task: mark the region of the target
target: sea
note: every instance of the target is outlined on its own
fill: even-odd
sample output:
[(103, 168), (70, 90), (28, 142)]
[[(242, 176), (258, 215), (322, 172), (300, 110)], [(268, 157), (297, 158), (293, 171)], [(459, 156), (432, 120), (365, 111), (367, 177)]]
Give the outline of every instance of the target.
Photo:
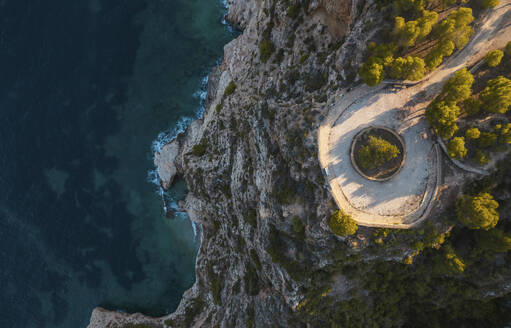
[(195, 278), (194, 267), (200, 239), (185, 213), (177, 212), (168, 219), (162, 208), (162, 198), (166, 198), (174, 209), (186, 193), (186, 184), (179, 182), (166, 194), (158, 187), (153, 160), (153, 152), (184, 130), (191, 121), (201, 115), (208, 73), (222, 58), (223, 48), (237, 33), (222, 22), (227, 8), (218, 0), (0, 0), (0, 327), (20, 328), (43, 327), (86, 327), (94, 307), (159, 316), (173, 312), (178, 305), (184, 291), (193, 285)]

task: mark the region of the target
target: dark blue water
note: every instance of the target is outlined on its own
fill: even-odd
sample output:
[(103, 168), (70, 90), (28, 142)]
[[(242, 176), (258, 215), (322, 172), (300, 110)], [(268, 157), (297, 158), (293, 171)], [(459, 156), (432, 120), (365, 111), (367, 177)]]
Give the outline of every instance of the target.
[[(157, 186), (150, 183), (152, 164), (151, 145), (161, 131), (172, 132), (180, 118), (193, 116), (200, 107), (200, 98), (197, 93), (207, 72), (222, 55), (222, 47), (232, 36), (220, 22), (224, 9), (219, 0), (0, 0), (0, 327), (85, 327), (94, 306), (159, 315), (174, 311), (182, 294), (194, 281), (194, 264), (198, 245), (189, 222), (182, 214), (171, 220), (164, 218)], [(176, 201), (183, 196), (185, 186), (179, 185), (170, 193)]]

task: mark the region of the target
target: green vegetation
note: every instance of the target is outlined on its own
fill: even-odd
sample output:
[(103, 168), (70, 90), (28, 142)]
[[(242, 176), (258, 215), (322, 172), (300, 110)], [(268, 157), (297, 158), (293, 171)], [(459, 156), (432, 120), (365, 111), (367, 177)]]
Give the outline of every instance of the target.
[[(367, 46), (371, 57), (361, 66), (359, 73), (362, 80), (369, 86), (374, 86), (380, 83), (386, 75), (394, 79), (400, 79), (416, 81), (423, 78), (427, 70), (435, 70), (442, 62), (444, 57), (451, 55), (454, 49), (463, 49), (474, 32), (470, 25), (474, 19), (472, 9), (463, 7), (453, 11), (442, 21), (438, 22), (439, 16), (437, 12), (425, 10), (426, 0), (394, 0), (394, 6), (397, 14), (394, 18), (394, 27), (389, 37), (394, 41), (390, 43), (378, 45), (371, 43)], [(405, 56), (393, 58), (398, 49), (401, 54), (406, 54), (409, 47), (413, 47), (418, 43), (422, 43), (427, 40), (433, 41), (433, 48), (424, 56)], [(454, 4), (454, 1), (447, 1), (448, 5)], [(406, 17), (413, 17), (413, 20), (406, 20)]]
[(329, 221), (329, 225), (333, 232), (337, 235), (342, 236), (352, 235), (357, 232), (358, 226), (356, 222), (350, 215), (345, 214), (340, 210), (336, 210), (331, 216)]
[(396, 58), (389, 66), (389, 75), (391, 78), (398, 79), (417, 81), (423, 78), (425, 73), (425, 64), (424, 60), (418, 57), (407, 56), (406, 58), (400, 57)]
[(503, 126), (502, 125), (496, 129), (499, 133), (499, 142), (503, 144), (511, 144), (511, 123), (509, 123)]
[(498, 77), (489, 81), (488, 82), (485, 89), (480, 93), (480, 99), (482, 103), (482, 108), (486, 111), (494, 113), (498, 113), (502, 114), (506, 113), (511, 105), (511, 80), (502, 76), (498, 76)]
[(482, 3), (483, 8), (494, 8), (499, 5), (499, 0), (483, 0)]
[(361, 147), (356, 154), (358, 161), (363, 168), (367, 168), (372, 169), (380, 166), (387, 162), (388, 162), (397, 157), (400, 153), (399, 149), (394, 145), (388, 141), (384, 139), (379, 137), (375, 137), (371, 135), (369, 138), (367, 145)]
[(480, 136), (478, 139), (478, 146), (481, 148), (489, 148), (495, 145), (497, 141), (497, 136), (495, 133), (489, 132), (482, 132), (481, 131)]
[(197, 157), (199, 157), (203, 156), (206, 152), (208, 144), (207, 145), (207, 140), (206, 138), (202, 138), (200, 142), (200, 143), (194, 145), (192, 148), (191, 154)]
[(441, 93), (428, 107), (426, 111), (426, 118), (428, 122), (439, 136), (445, 139), (451, 138), (458, 130), (457, 120), (460, 114), (460, 109), (457, 105), (458, 102), (465, 101), (469, 106), (472, 85), (474, 81), (472, 74), (465, 69), (460, 69), (452, 77), (447, 80), (442, 89)]
[(488, 230), (495, 227), (499, 219), (499, 214), (497, 210), (499, 206), (498, 202), (494, 200), (493, 196), (488, 193), (484, 192), (476, 195), (477, 196), (463, 195), (456, 201), (456, 208), (458, 219), (470, 229), (477, 229)]
[(235, 92), (236, 88), (236, 83), (235, 85), (234, 81), (231, 81), (225, 89), (224, 94), (225, 97), (227, 97), (231, 95)]
[(469, 116), (477, 115), (476, 114), (480, 111), (482, 104), (480, 100), (478, 99), (473, 98), (469, 98), (463, 102), (463, 109), (465, 113)]
[(359, 74), (361, 78), (367, 85), (371, 86), (375, 86), (379, 84), (383, 80), (384, 76), (384, 67), (380, 59), (375, 57), (372, 57), (362, 65)]
[(477, 161), (480, 165), (485, 165), (490, 162), (490, 158), (488, 153), (479, 149), (477, 149), (475, 155), (475, 157)]
[(458, 126), (456, 122), (460, 113), (459, 107), (454, 104), (443, 101), (434, 100), (430, 105), (426, 111), (426, 118), (428, 122), (433, 128), (436, 134), (445, 139), (451, 138), (458, 130)]
[(488, 52), (484, 59), (486, 64), (490, 67), (495, 67), (499, 65), (504, 55), (504, 52), (500, 50), (495, 50)]
[(433, 33), (435, 35), (441, 40), (451, 40), (457, 49), (462, 49), (468, 42), (470, 38), (474, 33), (473, 29), (470, 25), (474, 19), (471, 8), (462, 7), (457, 10), (452, 11), (447, 18), (435, 26)]
[(400, 46), (409, 47), (414, 46), (417, 39), (423, 39), (431, 33), (433, 26), (437, 23), (438, 19), (438, 14), (435, 12), (424, 10), (422, 12), (422, 17), (416, 20), (406, 21), (404, 17), (398, 16), (395, 17), (394, 34), (397, 40), (397, 44)]
[(452, 103), (457, 103), (465, 100), (469, 98), (471, 94), (471, 87), (474, 82), (474, 78), (470, 72), (464, 68), (455, 72), (455, 74), (445, 82), (442, 89), (441, 98), (447, 102)]
[(465, 133), (465, 137), (468, 139), (477, 139), (480, 137), (480, 133), (481, 134), (479, 129), (475, 127), (473, 127), (468, 129), (467, 129)]
[(266, 39), (265, 39), (261, 41), (259, 45), (260, 59), (263, 63), (266, 63), (271, 56), (272, 54), (275, 50), (275, 48), (274, 44), (270, 41)]
[(450, 56), (455, 48), (454, 44), (451, 40), (446, 39), (442, 40), (426, 55), (425, 60), (426, 68), (431, 71), (435, 70), (443, 61), (443, 57)]
[(464, 158), (467, 154), (467, 150), (465, 146), (465, 141), (463, 137), (456, 137), (452, 139), (451, 139), (447, 145), (447, 149), (449, 156), (456, 159), (460, 159)]

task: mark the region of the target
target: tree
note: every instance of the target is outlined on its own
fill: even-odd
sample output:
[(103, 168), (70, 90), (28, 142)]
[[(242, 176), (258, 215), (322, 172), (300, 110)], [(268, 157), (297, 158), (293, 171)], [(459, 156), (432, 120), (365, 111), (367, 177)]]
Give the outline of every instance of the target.
[(489, 67), (495, 67), (499, 65), (504, 55), (504, 52), (500, 50), (495, 50), (488, 52), (484, 59), (486, 63)]
[(471, 73), (467, 69), (463, 68), (455, 72), (455, 74), (445, 82), (442, 89), (443, 99), (448, 102), (453, 102), (455, 103), (466, 100), (470, 97), (472, 84), (474, 83), (474, 79)]
[(406, 58), (400, 57), (396, 58), (389, 66), (389, 74), (392, 78), (397, 79), (405, 79), (415, 81), (419, 80), (423, 78), (425, 73), (425, 64), (424, 60), (418, 57), (407, 56)]
[(471, 229), (475, 229), (488, 230), (495, 227), (499, 219), (499, 214), (497, 210), (499, 205), (497, 201), (495, 201), (492, 195), (488, 193), (482, 192), (475, 196), (463, 195), (456, 201), (456, 208), (458, 219), (466, 226)]
[(480, 131), (477, 127), (473, 127), (468, 129), (467, 129), (465, 133), (465, 137), (468, 139), (478, 139), (480, 136)]
[(488, 153), (479, 149), (477, 149), (475, 155), (476, 159), (480, 165), (485, 165), (490, 162), (490, 158)]
[(399, 149), (396, 146), (384, 139), (379, 137), (370, 136), (367, 144), (359, 149), (357, 154), (360, 165), (364, 168), (369, 168), (370, 169), (378, 167), (391, 160), (397, 157), (400, 153)]
[(502, 126), (499, 130), (499, 134), (500, 134), (499, 138), (499, 142), (504, 143), (511, 144), (511, 123), (507, 123), (506, 125)]
[(463, 103), (463, 107), (464, 111), (468, 116), (472, 116), (476, 114), (480, 111), (482, 104), (480, 100), (473, 98), (467, 98)]
[(474, 33), (473, 29), (469, 25), (474, 19), (471, 8), (462, 7), (457, 10), (452, 11), (447, 18), (440, 23), (435, 26), (434, 30), (434, 34), (440, 39), (447, 39), (453, 41), (457, 49), (462, 49), (468, 42), (470, 38)]
[(418, 21), (411, 21), (405, 22), (405, 18), (396, 15), (395, 19), (394, 32), (398, 40), (398, 44), (402, 46), (407, 46), (409, 47), (414, 45), (416, 40), (420, 34), (420, 30), (418, 25)]
[(383, 80), (384, 76), (384, 68), (380, 58), (374, 57), (370, 57), (362, 66), (359, 71), (359, 74), (362, 80), (369, 86), (375, 86), (379, 84)]
[(502, 76), (498, 76), (498, 77), (489, 81), (488, 82), (485, 89), (480, 93), (480, 99), (482, 102), (484, 110), (488, 111), (488, 112), (504, 114), (508, 111), (511, 104), (511, 80), (506, 78)]
[(425, 59), (426, 67), (431, 71), (437, 68), (442, 62), (444, 56), (450, 56), (454, 49), (454, 43), (450, 40), (445, 39), (440, 41), (426, 56)]
[(397, 46), (393, 43), (380, 44), (378, 45), (374, 42), (370, 42), (368, 45), (368, 50), (372, 56), (380, 58), (384, 61), (382, 62), (388, 61), (387, 58), (392, 58), (397, 50)]
[(494, 8), (499, 5), (499, 0), (483, 0), (482, 4), (483, 8)]
[(394, 4), (394, 8), (398, 15), (407, 14), (413, 15), (417, 15), (424, 9), (426, 4), (424, 0), (395, 0), (393, 4)]
[(459, 128), (456, 122), (459, 115), (460, 111), (459, 107), (452, 103), (448, 103), (443, 100), (434, 100), (430, 105), (426, 111), (426, 118), (428, 122), (433, 128), (436, 133), (441, 137), (445, 139), (450, 139)]
[(465, 141), (463, 137), (456, 137), (449, 141), (447, 145), (447, 149), (449, 156), (456, 159), (460, 159), (464, 158), (467, 154), (467, 150), (465, 146)]
[(419, 38), (424, 38), (430, 34), (432, 30), (434, 25), (437, 23), (438, 19), (438, 15), (436, 12), (432, 11), (423, 10), (422, 13), (422, 17), (418, 19), (418, 26), (420, 30)]
[(487, 132), (482, 132), (481, 131), (480, 136), (478, 139), (478, 146), (481, 148), (487, 148), (491, 147), (496, 144), (497, 139), (497, 135), (495, 133)]
[(507, 252), (511, 250), (511, 237), (505, 234), (502, 230), (496, 228), (488, 231), (481, 231), (476, 234), (476, 240), (479, 248), (483, 250), (492, 252), (499, 253)]
[(358, 227), (357, 222), (349, 215), (345, 214), (340, 210), (336, 210), (330, 218), (329, 225), (332, 230), (335, 234), (341, 236), (352, 235), (357, 232)]

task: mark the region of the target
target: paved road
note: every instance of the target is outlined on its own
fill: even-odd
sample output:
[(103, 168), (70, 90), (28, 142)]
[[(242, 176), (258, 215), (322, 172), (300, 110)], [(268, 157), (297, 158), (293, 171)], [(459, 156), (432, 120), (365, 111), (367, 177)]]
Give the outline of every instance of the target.
[[(434, 204), (442, 174), (439, 147), (433, 141), (424, 117), (424, 111), (428, 104), (439, 92), (445, 80), (457, 70), (474, 64), (483, 58), (488, 51), (504, 47), (507, 42), (511, 40), (511, 0), (504, 0), (499, 7), (488, 12), (475, 27), (476, 33), (464, 49), (452, 56), (434, 72), (430, 74), (417, 84), (405, 89), (394, 91), (385, 84), (375, 87), (360, 86), (344, 94), (338, 99), (319, 129), (318, 138), (318, 154), (321, 167), (329, 172), (327, 178), (333, 195), (339, 207), (345, 212), (352, 215), (360, 225), (378, 227), (409, 228), (416, 225), (427, 217)], [(364, 179), (352, 168), (349, 157), (349, 149), (353, 136), (362, 129), (371, 125), (383, 125), (397, 130), (404, 138), (407, 150), (407, 159), (405, 165), (399, 174), (388, 182), (377, 182)]]

